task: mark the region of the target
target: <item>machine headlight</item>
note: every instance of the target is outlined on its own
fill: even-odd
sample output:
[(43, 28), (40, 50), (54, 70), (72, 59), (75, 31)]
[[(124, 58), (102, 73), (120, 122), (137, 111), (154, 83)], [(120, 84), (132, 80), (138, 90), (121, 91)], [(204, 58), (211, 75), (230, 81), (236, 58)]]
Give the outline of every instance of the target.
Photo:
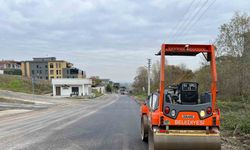
[(174, 117), (176, 114), (176, 110), (173, 109), (171, 112), (171, 116)]
[(202, 110), (200, 111), (200, 115), (202, 118), (205, 117), (205, 112), (206, 111)]

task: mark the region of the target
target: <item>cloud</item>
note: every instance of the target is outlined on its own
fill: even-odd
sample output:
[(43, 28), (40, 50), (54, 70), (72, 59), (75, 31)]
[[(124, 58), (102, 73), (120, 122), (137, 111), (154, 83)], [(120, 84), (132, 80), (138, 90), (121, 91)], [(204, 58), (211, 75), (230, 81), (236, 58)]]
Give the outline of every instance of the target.
[[(195, 1), (193, 8), (189, 9), (192, 0), (179, 1), (173, 0), (104, 0), (43, 0), (39, 1), (31, 0), (0, 0), (0, 47), (1, 55), (0, 59), (18, 59), (16, 60), (30, 59), (35, 56), (55, 56), (61, 59), (66, 59), (85, 70), (90, 75), (98, 75), (118, 81), (132, 81), (138, 66), (143, 66), (146, 62), (146, 58), (159, 59), (153, 55), (160, 49), (160, 45), (164, 42), (173, 42), (173, 35), (178, 29), (178, 42), (191, 43), (208, 43), (213, 41), (217, 35), (218, 27), (223, 23), (229, 20), (235, 11), (240, 10), (249, 13), (249, 1), (240, 0), (233, 0), (229, 2), (225, 0), (215, 2), (206, 12), (203, 17), (188, 30), (182, 33), (184, 27), (177, 29), (178, 24), (186, 24), (189, 20), (183, 20), (183, 16), (190, 16), (192, 12), (202, 6), (205, 1)], [(187, 66), (193, 69), (199, 68), (199, 61), (202, 61), (198, 56), (197, 61), (188, 63)], [(179, 64), (186, 61), (178, 58), (177, 61), (170, 58), (169, 62), (175, 64)], [(212, 3), (211, 0), (207, 3)]]

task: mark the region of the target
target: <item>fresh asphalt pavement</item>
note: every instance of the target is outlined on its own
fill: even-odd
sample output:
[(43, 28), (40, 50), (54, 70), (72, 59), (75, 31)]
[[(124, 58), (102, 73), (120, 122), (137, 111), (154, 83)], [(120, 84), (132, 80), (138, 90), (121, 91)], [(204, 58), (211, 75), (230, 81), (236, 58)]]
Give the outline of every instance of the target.
[(62, 105), (52, 108), (37, 111), (13, 117), (0, 118), (0, 149), (14, 149), (37, 150), (59, 150), (63, 149), (74, 150), (143, 150), (147, 149), (147, 144), (141, 141), (140, 136), (140, 126), (139, 105), (133, 100), (129, 96), (125, 96), (112, 94), (101, 98), (98, 100), (93, 100), (77, 103), (73, 105)]

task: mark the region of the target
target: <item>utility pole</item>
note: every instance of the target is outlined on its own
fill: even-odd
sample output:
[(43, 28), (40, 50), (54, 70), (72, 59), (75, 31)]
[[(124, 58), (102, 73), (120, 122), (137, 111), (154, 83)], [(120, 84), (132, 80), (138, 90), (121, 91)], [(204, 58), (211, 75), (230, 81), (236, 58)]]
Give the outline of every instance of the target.
[(32, 78), (32, 89), (33, 101), (34, 99), (34, 89), (35, 87), (34, 88), (35, 84), (34, 86), (35, 82), (34, 84), (35, 77), (33, 75)]
[(150, 93), (150, 73), (151, 63), (151, 59), (147, 59), (148, 61), (148, 68), (147, 66), (148, 72), (148, 93), (147, 93), (149, 97)]

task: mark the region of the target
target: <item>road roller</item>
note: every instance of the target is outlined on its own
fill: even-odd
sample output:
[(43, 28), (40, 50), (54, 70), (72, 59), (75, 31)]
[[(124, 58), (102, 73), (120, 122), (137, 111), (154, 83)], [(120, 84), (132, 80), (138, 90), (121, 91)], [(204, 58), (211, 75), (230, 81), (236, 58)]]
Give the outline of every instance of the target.
[[(215, 49), (213, 45), (189, 44), (162, 44), (161, 49), (156, 55), (160, 56), (160, 86), (158, 91), (149, 95), (146, 101), (142, 104), (140, 109), (141, 121), (141, 139), (146, 142), (148, 142), (149, 150), (167, 150), (178, 149), (184, 150), (188, 149), (197, 150), (221, 150), (220, 133), (220, 111), (216, 104), (217, 84), (217, 78), (215, 54)], [(175, 85), (165, 85), (165, 56), (195, 56), (201, 53), (209, 63), (210, 67), (211, 77), (206, 77), (211, 81), (211, 85), (207, 92), (199, 93), (198, 87), (200, 83), (194, 82), (187, 82), (175, 83)]]

